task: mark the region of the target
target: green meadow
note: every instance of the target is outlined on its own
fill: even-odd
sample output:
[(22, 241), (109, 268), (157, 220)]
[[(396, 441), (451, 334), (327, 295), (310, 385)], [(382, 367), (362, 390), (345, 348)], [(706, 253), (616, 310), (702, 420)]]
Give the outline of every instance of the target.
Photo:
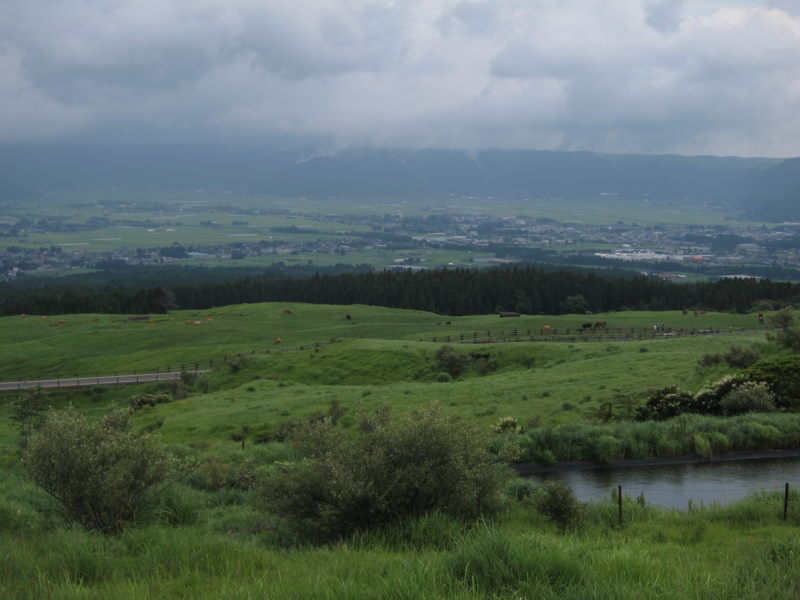
[[(294, 450), (278, 436), (287, 423), (341, 411), (340, 426), (352, 429), (359, 414), (387, 405), (399, 415), (437, 404), (442, 411), (473, 424), (490, 440), (493, 424), (510, 415), (527, 428), (597, 422), (599, 407), (624, 395), (641, 402), (649, 391), (673, 384), (694, 391), (734, 370), (724, 364), (701, 366), (700, 358), (738, 345), (754, 348), (765, 356), (782, 354), (751, 315), (626, 312), (597, 315), (525, 316), (508, 320), (490, 315), (451, 318), (424, 312), (373, 307), (268, 303), (222, 307), (206, 311), (176, 311), (137, 322), (120, 315), (34, 315), (0, 318), (0, 378), (5, 381), (63, 374), (114, 374), (229, 357), (213, 372), (174, 383), (45, 392), (53, 407), (73, 406), (93, 419), (143, 393), (167, 393), (172, 401), (136, 411), (133, 425), (159, 437), (180, 462), (180, 470), (157, 500), (119, 536), (87, 532), (69, 523), (53, 500), (27, 480), (18, 456), (22, 438), (7, 409), (14, 392), (0, 397), (0, 598), (464, 598), (796, 598), (800, 589), (797, 533), (800, 522), (800, 496), (793, 491), (788, 522), (781, 520), (782, 496), (759, 494), (730, 507), (703, 507), (690, 513), (643, 506), (634, 499), (624, 498), (625, 524), (619, 528), (613, 498), (581, 507), (579, 523), (566, 530), (549, 520), (534, 500), (537, 486), (511, 478), (505, 481), (502, 510), (480, 521), (464, 521), (437, 513), (404, 520), (321, 545), (286, 534), (256, 488), (241, 485), (232, 475), (273, 469), (295, 458)], [(482, 355), (456, 376), (444, 373), (435, 356), (447, 335), (457, 350)], [(721, 333), (620, 339), (619, 330), (650, 332), (653, 325), (676, 329), (713, 329)], [(584, 333), (575, 341), (575, 328), (588, 321), (606, 321), (609, 332)], [(545, 325), (559, 329), (548, 341), (518, 341), (529, 328), (537, 338)], [(462, 345), (457, 339), (490, 332), (494, 341)]]

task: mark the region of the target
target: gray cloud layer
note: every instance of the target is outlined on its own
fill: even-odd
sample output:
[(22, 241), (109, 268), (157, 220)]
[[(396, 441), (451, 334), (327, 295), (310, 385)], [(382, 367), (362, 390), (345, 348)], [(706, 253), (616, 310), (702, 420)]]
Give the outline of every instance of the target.
[(279, 138), (313, 140), (332, 148), (354, 145), (579, 149), (616, 152), (662, 152), (789, 156), (800, 155), (800, 2), (794, 0), (473, 0), (127, 0), (3, 0), (0, 13), (0, 142), (63, 137), (122, 141), (249, 142)]

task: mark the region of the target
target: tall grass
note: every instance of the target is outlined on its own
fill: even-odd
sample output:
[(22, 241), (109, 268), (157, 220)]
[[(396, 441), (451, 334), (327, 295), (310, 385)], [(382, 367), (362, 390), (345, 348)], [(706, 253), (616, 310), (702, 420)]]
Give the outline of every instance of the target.
[(766, 450), (800, 447), (800, 415), (781, 413), (756, 414), (752, 413), (729, 418), (686, 414), (667, 421), (625, 422), (604, 425), (574, 424), (534, 429), (523, 435), (505, 436), (494, 443), (495, 450), (501, 452), (503, 444), (511, 444), (518, 449), (517, 458), (519, 462), (537, 462), (548, 464), (555, 462), (584, 461), (610, 462), (615, 460), (682, 455), (699, 455), (707, 458), (718, 452)]
[[(160, 524), (131, 528), (118, 537), (108, 537), (41, 521), (21, 521), (0, 536), (0, 596), (7, 598), (260, 598), (469, 599), (502, 598), (764, 598), (795, 598), (800, 580), (795, 524), (781, 524), (779, 515), (758, 496), (728, 508), (706, 508), (689, 514), (643, 506), (625, 497), (625, 525), (621, 530), (615, 526), (615, 506), (610, 501), (586, 506), (580, 528), (564, 534), (542, 520), (528, 500), (510, 501), (507, 511), (494, 520), (469, 524), (436, 513), (360, 534), (331, 546), (282, 546), (254, 531), (221, 529), (208, 493), (202, 493), (196, 507), (198, 519), (193, 523), (176, 526)], [(237, 505), (229, 508), (243, 518), (249, 510)]]

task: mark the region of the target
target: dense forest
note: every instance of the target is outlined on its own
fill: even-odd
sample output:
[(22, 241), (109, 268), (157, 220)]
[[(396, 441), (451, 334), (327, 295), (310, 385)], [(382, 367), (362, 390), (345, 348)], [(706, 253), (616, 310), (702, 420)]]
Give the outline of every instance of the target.
[(579, 309), (600, 312), (629, 309), (662, 310), (697, 308), (722, 311), (745, 312), (757, 301), (766, 300), (780, 305), (800, 301), (800, 284), (750, 279), (728, 279), (715, 282), (675, 284), (643, 276), (614, 277), (581, 270), (547, 270), (534, 265), (484, 269), (453, 269), (395, 272), (355, 272), (336, 274), (315, 274), (309, 277), (277, 277), (273, 274), (252, 276), (227, 281), (175, 279), (171, 286), (158, 285), (145, 287), (66, 283), (24, 289), (8, 283), (0, 285), (0, 314), (133, 313), (161, 313), (173, 308), (202, 309), (232, 304), (274, 301), (288, 301), (333, 304), (361, 304), (423, 310), (449, 315), (485, 314), (503, 310), (532, 314), (554, 314), (574, 312)]

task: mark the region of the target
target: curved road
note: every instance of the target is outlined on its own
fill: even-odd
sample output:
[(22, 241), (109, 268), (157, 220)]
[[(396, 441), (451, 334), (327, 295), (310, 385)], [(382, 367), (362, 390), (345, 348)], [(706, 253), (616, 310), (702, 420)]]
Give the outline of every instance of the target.
[[(181, 370), (176, 372), (143, 374), (87, 377), (21, 381), (11, 382), (0, 382), (0, 391), (15, 391), (40, 387), (45, 388), (54, 388), (58, 389), (100, 385), (112, 385), (131, 384), (178, 380), (181, 376)], [(184, 372), (201, 374), (208, 372), (206, 369), (202, 371), (186, 371)]]

